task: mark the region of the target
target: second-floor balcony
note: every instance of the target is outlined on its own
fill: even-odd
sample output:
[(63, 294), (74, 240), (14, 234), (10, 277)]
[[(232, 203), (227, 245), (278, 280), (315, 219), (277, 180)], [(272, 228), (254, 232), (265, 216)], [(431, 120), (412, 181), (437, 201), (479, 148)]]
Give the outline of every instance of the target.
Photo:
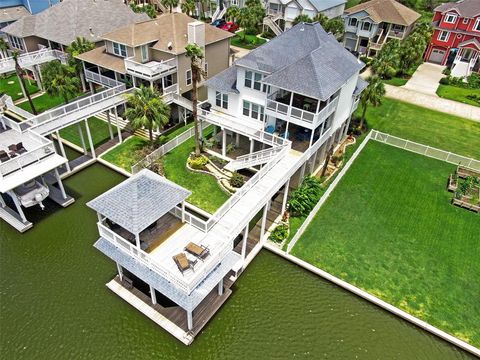
[(124, 60), (127, 73), (134, 76), (150, 81), (158, 80), (163, 77), (168, 75), (173, 74), (177, 71), (177, 62), (175, 58), (163, 61), (151, 61), (144, 63), (140, 63), (135, 61), (130, 58)]
[(403, 39), (405, 34), (405, 32), (404, 30), (390, 29), (387, 36), (399, 39)]
[(269, 95), (267, 99), (266, 114), (283, 120), (288, 120), (299, 125), (312, 129), (315, 129), (323, 121), (336, 110), (338, 102), (338, 96), (332, 98), (327, 101), (323, 101), (288, 91), (279, 90)]

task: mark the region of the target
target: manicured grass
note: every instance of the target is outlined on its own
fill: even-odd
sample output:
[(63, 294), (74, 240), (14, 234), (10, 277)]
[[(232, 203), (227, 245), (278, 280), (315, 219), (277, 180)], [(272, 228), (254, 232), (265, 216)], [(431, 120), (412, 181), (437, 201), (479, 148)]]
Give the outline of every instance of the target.
[[(92, 140), (95, 148), (110, 139), (110, 134), (108, 128), (108, 123), (99, 119), (95, 117), (90, 117), (88, 121), (90, 132), (92, 136)], [(78, 126), (79, 125), (75, 124), (61, 130), (60, 131), (61, 137), (67, 140), (80, 147), (82, 146), (80, 135), (78, 130)], [(85, 125), (81, 122), (82, 132), (84, 135), (84, 139), (87, 149), (90, 149), (86, 130)], [(115, 126), (112, 124), (112, 130), (115, 136), (117, 135)]]
[(397, 77), (394, 77), (390, 79), (383, 80), (384, 83), (387, 84), (394, 86), (402, 86), (406, 84), (408, 80), (409, 79)]
[(456, 166), (372, 141), (368, 144), (316, 216), (292, 251), (295, 255), (454, 335), (468, 341), (476, 346), (480, 346), (480, 304), (477, 299), (480, 292), (480, 250), (478, 234), (480, 226), (480, 219), (477, 214), (451, 205), (452, 194), (445, 189), (448, 175), (454, 171)]
[[(215, 177), (206, 174), (198, 173), (194, 173), (186, 169), (186, 162), (189, 155), (195, 148), (194, 138), (191, 138), (164, 156), (163, 161), (163, 165), (166, 178), (191, 191), (192, 195), (186, 200), (190, 203), (210, 213), (214, 213), (229, 197), (226, 193), (222, 191)], [(214, 128), (210, 127), (203, 132), (207, 138), (212, 132)]]
[[(444, 98), (480, 107), (480, 89), (469, 89), (450, 85), (446, 85), (440, 84), (437, 90), (437, 95)], [(469, 95), (476, 95), (479, 99), (478, 101), (468, 98)]]
[[(18, 77), (17, 77), (15, 73), (5, 78), (1, 77), (0, 80), (0, 93), (5, 93), (11, 97), (13, 101), (17, 100), (23, 97), (23, 95)], [(39, 91), (39, 89), (36, 85), (36, 82), (25, 79), (25, 83), (28, 91), (31, 95)], [(10, 85), (9, 82), (14, 82)]]
[[(376, 107), (369, 106), (367, 110), (367, 122), (369, 127), (386, 133), (417, 142), (477, 159), (480, 159), (480, 123), (410, 104), (387, 98), (383, 98), (381, 107)], [(362, 109), (360, 105), (356, 114), (360, 117)]]
[(231, 39), (231, 45), (239, 47), (250, 50), (254, 49), (263, 44), (266, 43), (266, 40), (259, 38), (254, 35), (245, 35), (245, 40), (243, 40), (243, 31), (236, 33), (236, 36)]
[(120, 145), (113, 148), (101, 157), (103, 159), (115, 165), (124, 169), (129, 172), (131, 171), (131, 167), (140, 160), (140, 157), (135, 153), (139, 150), (148, 144), (148, 140), (142, 138), (137, 136), (132, 136), (125, 141)]
[(171, 132), (166, 135), (165, 135), (160, 136), (164, 139), (164, 143), (168, 142), (182, 133), (193, 127), (194, 122), (192, 122), (180, 127)]
[[(64, 105), (64, 101), (62, 97), (51, 96), (45, 93), (44, 94), (32, 99), (35, 108), (37, 113), (41, 113), (58, 106)], [(29, 112), (33, 112), (28, 101), (25, 101), (17, 105), (21, 108)]]

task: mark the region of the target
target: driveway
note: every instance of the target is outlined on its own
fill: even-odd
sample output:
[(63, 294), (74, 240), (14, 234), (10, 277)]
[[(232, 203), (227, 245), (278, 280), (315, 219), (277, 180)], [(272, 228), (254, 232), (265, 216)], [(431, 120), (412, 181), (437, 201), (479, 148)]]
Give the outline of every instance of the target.
[(413, 75), (404, 86), (404, 88), (428, 95), (437, 96), (436, 93), (437, 87), (438, 89), (440, 79), (445, 76), (441, 73), (445, 67), (436, 64), (428, 63), (422, 63), (418, 68)]
[(234, 56), (230, 56), (231, 63), (230, 65), (235, 61), (243, 57), (248, 54), (251, 50), (246, 49), (234, 46), (231, 46), (230, 49), (231, 49), (231, 53), (230, 54)]

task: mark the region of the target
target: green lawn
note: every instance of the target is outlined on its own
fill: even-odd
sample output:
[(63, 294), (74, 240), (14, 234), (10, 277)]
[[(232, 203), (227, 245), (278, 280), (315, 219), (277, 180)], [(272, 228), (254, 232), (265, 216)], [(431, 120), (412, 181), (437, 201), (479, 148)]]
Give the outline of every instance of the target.
[(148, 144), (148, 140), (137, 136), (132, 136), (126, 140), (121, 144), (113, 148), (105, 154), (101, 156), (101, 158), (119, 167), (124, 169), (129, 172), (131, 171), (131, 167), (141, 159), (136, 153), (139, 150)]
[(236, 33), (235, 38), (234, 36), (231, 40), (231, 45), (239, 47), (250, 50), (254, 49), (263, 44), (267, 41), (259, 38), (254, 35), (247, 35), (245, 36), (245, 40), (243, 40), (243, 31), (240, 32)]
[[(386, 133), (456, 153), (473, 158), (480, 159), (480, 123), (466, 119), (443, 113), (388, 98), (383, 98), (381, 106), (375, 108), (371, 106), (368, 107), (366, 116), (369, 127)], [(360, 105), (356, 115), (360, 116), (362, 110)]]
[[(108, 128), (108, 123), (99, 119), (95, 117), (90, 117), (88, 121), (90, 132), (92, 136), (92, 140), (95, 148), (110, 139), (110, 134)], [(82, 146), (77, 124), (75, 124), (61, 130), (60, 131), (61, 137), (67, 140), (80, 147)], [(86, 129), (83, 123), (81, 123), (82, 131), (84, 135), (84, 140), (88, 150), (90, 149), (87, 135)], [(116, 127), (112, 124), (112, 131), (114, 132), (114, 136), (117, 136)]]
[[(23, 97), (23, 95), (19, 81), (18, 77), (14, 74), (4, 78), (0, 76), (0, 93), (5, 93), (10, 96), (11, 96), (13, 101), (17, 100)], [(30, 94), (33, 94), (39, 91), (39, 89), (36, 85), (36, 81), (29, 81), (26, 79), (25, 81), (27, 89)], [(14, 82), (10, 85), (9, 82)]]
[(394, 86), (402, 86), (406, 84), (408, 80), (409, 79), (398, 77), (394, 77), (390, 79), (383, 80), (383, 83), (388, 84)]
[[(451, 85), (446, 85), (440, 84), (437, 90), (437, 95), (444, 98), (480, 107), (480, 89), (471, 89), (463, 88)], [(478, 100), (470, 99), (466, 96), (473, 95), (478, 97)]]
[[(186, 167), (186, 162), (189, 155), (194, 150), (194, 138), (191, 138), (164, 156), (163, 164), (165, 175), (168, 179), (192, 191), (192, 195), (186, 200), (190, 203), (210, 213), (214, 213), (229, 197), (226, 193), (222, 191), (215, 177), (205, 174), (189, 172)], [(212, 132), (214, 128), (210, 127), (204, 131), (204, 136), (208, 137)]]
[(480, 292), (480, 250), (479, 241), (480, 217), (476, 214), (449, 204), (453, 195), (445, 190), (448, 176), (456, 166), (372, 141), (368, 144), (316, 216), (293, 250), (293, 254), (325, 270), (438, 327), (475, 345), (480, 346), (480, 303), (478, 299)]

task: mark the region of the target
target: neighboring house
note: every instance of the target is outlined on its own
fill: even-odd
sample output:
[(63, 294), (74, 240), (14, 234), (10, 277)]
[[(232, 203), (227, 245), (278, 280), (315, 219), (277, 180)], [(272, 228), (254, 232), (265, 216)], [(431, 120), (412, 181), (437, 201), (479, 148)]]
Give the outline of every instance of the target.
[(403, 40), (411, 31), (416, 21), (420, 18), (420, 14), (409, 8), (394, 0), (373, 0), (357, 5), (346, 10), (344, 15), (345, 25), (344, 46), (349, 50), (371, 57), (375, 55), (389, 39), (396, 39)]
[(147, 14), (136, 14), (121, 0), (66, 0), (35, 15), (24, 16), (12, 24), (6, 26), (3, 30), (8, 36), (10, 47), (21, 52), (32, 52), (47, 47), (63, 51), (78, 37), (83, 37), (95, 43), (102, 40), (102, 35), (127, 24), (142, 21), (148, 19)]
[[(367, 84), (358, 75), (364, 64), (343, 48), (333, 36), (326, 33), (319, 24), (301, 24), (297, 25), (246, 55), (231, 67), (206, 81), (209, 101), (199, 105), (200, 124), (213, 125), (212, 144), (208, 151), (216, 156), (229, 164), (222, 169), (250, 174), (249, 179), (213, 214), (202, 212), (188, 203), (190, 191), (146, 169), (141, 170), (125, 181), (89, 202), (88, 206), (97, 212), (99, 237), (93, 246), (116, 263), (118, 275), (106, 286), (185, 344), (190, 344), (232, 293), (231, 286), (264, 245), (273, 220), (285, 213), (289, 191), (299, 185), (307, 172), (311, 173), (323, 163), (329, 151), (345, 139), (349, 120), (358, 103), (360, 94)], [(228, 148), (234, 147), (236, 156), (226, 150), (228, 141)]]
[(30, 14), (36, 14), (56, 4), (60, 3), (60, 0), (0, 0), (0, 11), (4, 8), (15, 7), (21, 6), (27, 9)]
[(433, 25), (434, 31), (431, 42), (425, 54), (425, 60), (435, 63), (452, 67), (452, 75), (458, 77), (467, 76), (473, 71), (480, 72), (480, 62), (479, 58), (480, 50), (480, 0), (464, 0), (464, 1), (444, 3), (433, 10), (435, 11), (432, 27)]
[(6, 38), (6, 34), (3, 32), (3, 28), (21, 18), (25, 16), (30, 14), (27, 9), (23, 6), (11, 6), (13, 7), (0, 8), (0, 37)]
[(81, 54), (77, 57), (84, 62), (85, 72), (87, 80), (101, 84), (110, 78), (137, 86), (144, 84), (148, 86), (154, 86), (164, 92), (174, 92), (189, 97), (189, 92), (192, 87), (192, 79), (190, 59), (185, 56), (185, 46), (189, 43), (196, 43), (205, 49), (204, 67), (208, 78), (229, 67), (230, 45), (230, 38), (235, 35), (228, 32), (196, 20), (182, 13), (166, 13), (152, 20), (129, 25), (103, 35), (104, 44), (89, 52)]

